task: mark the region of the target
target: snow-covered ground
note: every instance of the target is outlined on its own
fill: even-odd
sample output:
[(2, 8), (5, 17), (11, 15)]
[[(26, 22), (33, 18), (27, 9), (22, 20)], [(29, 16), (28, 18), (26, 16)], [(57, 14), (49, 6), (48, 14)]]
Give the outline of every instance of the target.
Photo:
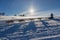
[(60, 18), (56, 18), (52, 19), (45, 19), (39, 20), (35, 21), (37, 20), (33, 21), (25, 22), (20, 23), (8, 24), (4, 24), (1, 26), (0, 27), (0, 39), (3, 40), (60, 40)]

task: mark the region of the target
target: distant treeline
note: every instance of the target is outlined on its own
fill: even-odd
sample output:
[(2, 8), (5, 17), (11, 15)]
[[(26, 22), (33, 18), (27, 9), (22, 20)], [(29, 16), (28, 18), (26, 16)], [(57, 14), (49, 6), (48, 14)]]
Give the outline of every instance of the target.
[(3, 13), (0, 13), (0, 15), (4, 16), (5, 15), (4, 11)]

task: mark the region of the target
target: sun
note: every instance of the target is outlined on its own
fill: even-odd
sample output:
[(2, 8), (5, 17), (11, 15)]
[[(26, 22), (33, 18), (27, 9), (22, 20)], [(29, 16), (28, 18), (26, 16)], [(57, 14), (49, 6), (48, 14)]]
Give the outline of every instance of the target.
[(33, 17), (34, 13), (34, 9), (33, 8), (29, 8), (31, 9), (28, 11), (30, 11), (30, 15), (32, 15)]
[(30, 13), (34, 13), (34, 9), (30, 9)]

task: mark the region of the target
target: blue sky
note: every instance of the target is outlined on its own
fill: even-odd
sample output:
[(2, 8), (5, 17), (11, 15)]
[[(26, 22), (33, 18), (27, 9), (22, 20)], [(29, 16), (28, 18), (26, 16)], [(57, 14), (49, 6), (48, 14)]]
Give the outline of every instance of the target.
[[(0, 12), (5, 12), (6, 15), (11, 15), (18, 14), (22, 14), (20, 13), (26, 14), (31, 6), (33, 6), (33, 7), (35, 11), (36, 16), (37, 15), (41, 15), (39, 16), (44, 15), (49, 15), (51, 12), (55, 14), (56, 15), (60, 15), (60, 0), (0, 0)], [(27, 11), (26, 12), (26, 13), (23, 12)], [(29, 14), (29, 13), (28, 12), (28, 14)]]

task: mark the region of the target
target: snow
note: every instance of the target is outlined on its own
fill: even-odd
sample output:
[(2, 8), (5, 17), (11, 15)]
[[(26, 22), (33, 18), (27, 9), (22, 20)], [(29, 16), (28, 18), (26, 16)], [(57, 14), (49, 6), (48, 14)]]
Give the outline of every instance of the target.
[[(59, 40), (60, 36), (60, 18), (49, 19), (45, 19), (45, 18), (41, 20), (39, 20), (29, 21), (20, 23), (18, 22), (19, 23), (9, 24), (4, 24), (1, 26), (0, 27), (0, 39), (5, 39), (8, 40), (6, 39), (11, 40), (51, 40), (49, 39), (53, 40)], [(58, 38), (59, 39), (57, 39), (57, 38)]]
[(60, 34), (58, 35), (49, 36), (43, 37), (32, 39), (30, 40), (37, 40), (44, 39), (51, 38), (60, 37)]

